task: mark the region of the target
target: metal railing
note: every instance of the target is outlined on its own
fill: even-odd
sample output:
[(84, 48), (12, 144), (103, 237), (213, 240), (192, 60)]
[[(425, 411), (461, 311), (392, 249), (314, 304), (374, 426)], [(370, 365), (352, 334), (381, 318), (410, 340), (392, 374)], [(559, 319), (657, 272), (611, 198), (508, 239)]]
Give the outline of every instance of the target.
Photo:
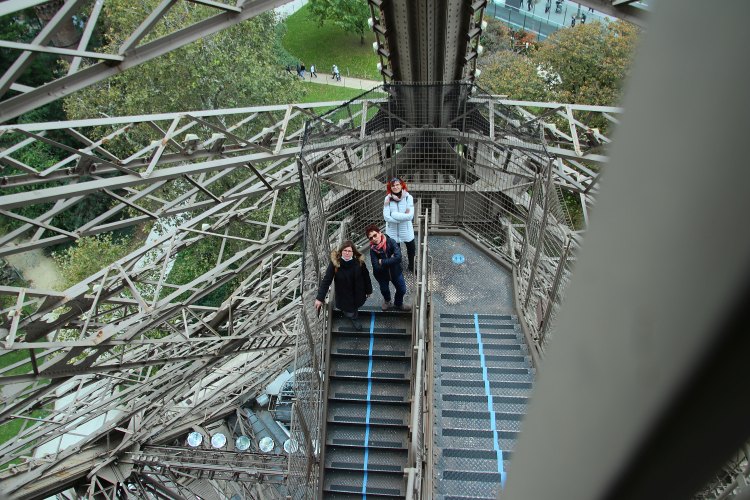
[(299, 388), (292, 431), (301, 448), (290, 456), (289, 493), (293, 498), (314, 497), (318, 490), (319, 468), (320, 450), (325, 336), (324, 323), (313, 311), (314, 296), (334, 240), (350, 239), (358, 245), (364, 245), (363, 229), (370, 223), (382, 225), (386, 180), (399, 176), (421, 206), (430, 208), (420, 212), (420, 253), (415, 320), (413, 363), (415, 371), (407, 485), (411, 498), (420, 494), (424, 453), (423, 404), (427, 309), (427, 226), (460, 228), (514, 268), (520, 312), (533, 343), (543, 344), (569, 276), (574, 250), (573, 231), (559, 191), (563, 165), (550, 151), (562, 151), (558, 144), (549, 151), (545, 140), (550, 128), (542, 120), (531, 120), (522, 111), (478, 90), (473, 84), (444, 84), (384, 85), (387, 98), (381, 93), (366, 94), (306, 123), (298, 166), (305, 213), (302, 305), (296, 369), (311, 375)]
[(426, 371), (425, 354), (426, 345), (425, 338), (428, 307), (428, 244), (428, 224), (430, 215), (428, 208), (420, 218), (419, 230), (420, 256), (417, 280), (417, 299), (415, 311), (416, 324), (413, 330), (412, 372), (414, 379), (411, 410), (411, 439), (409, 453), (409, 465), (407, 469), (407, 481), (406, 500), (421, 498), (421, 493), (425, 445), (424, 424), (424, 419), (425, 399), (424, 401)]

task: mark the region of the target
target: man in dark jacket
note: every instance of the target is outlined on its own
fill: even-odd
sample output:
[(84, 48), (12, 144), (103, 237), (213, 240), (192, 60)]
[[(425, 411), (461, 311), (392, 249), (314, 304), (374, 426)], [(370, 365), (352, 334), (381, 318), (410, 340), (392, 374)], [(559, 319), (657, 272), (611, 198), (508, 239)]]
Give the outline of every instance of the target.
[(331, 252), (330, 262), (320, 285), (314, 305), (317, 311), (321, 309), (323, 302), (332, 282), (335, 284), (335, 295), (336, 307), (342, 311), (346, 317), (350, 319), (354, 328), (359, 331), (361, 327), (357, 321), (358, 311), (372, 292), (371, 280), (362, 255), (351, 241), (346, 241), (339, 249)]
[[(370, 255), (373, 273), (380, 286), (384, 301), (381, 307), (384, 312), (392, 307), (400, 310), (407, 311), (411, 310), (411, 306), (402, 302), (407, 289), (401, 266), (402, 257), (399, 244), (385, 234), (382, 233), (377, 225), (372, 224), (367, 226), (365, 233), (370, 242)], [(396, 291), (393, 303), (391, 301), (390, 283), (394, 284)]]

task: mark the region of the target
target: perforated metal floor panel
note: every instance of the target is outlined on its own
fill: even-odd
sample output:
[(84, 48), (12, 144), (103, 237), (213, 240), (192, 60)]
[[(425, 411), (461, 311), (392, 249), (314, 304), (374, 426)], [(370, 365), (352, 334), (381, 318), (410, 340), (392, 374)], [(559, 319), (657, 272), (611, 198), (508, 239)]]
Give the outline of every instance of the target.
[(515, 314), (513, 299), (512, 276), (511, 272), (494, 261), (462, 236), (430, 236), (428, 244), (431, 264), (430, 273), (430, 289), (433, 294), (433, 309), (437, 314), (446, 313), (472, 313), (480, 310), (488, 314)]
[(436, 499), (496, 498), (505, 479), (510, 457), (526, 411), (526, 405), (533, 386), (534, 373), (520, 326), (515, 315), (511, 272), (490, 258), (462, 236), (433, 236), (429, 238), (430, 272), (430, 289), (432, 293), (434, 385), (433, 416), (433, 494)]

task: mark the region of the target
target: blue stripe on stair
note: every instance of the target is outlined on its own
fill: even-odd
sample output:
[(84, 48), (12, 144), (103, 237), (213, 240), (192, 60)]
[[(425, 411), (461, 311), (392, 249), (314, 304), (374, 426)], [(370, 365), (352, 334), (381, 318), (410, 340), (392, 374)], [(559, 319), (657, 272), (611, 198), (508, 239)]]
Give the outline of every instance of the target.
[(503, 463), (503, 453), (499, 446), (498, 437), (499, 439), (496, 422), (496, 417), (493, 405), (493, 398), (490, 389), (490, 385), (479, 325), (479, 319), (478, 314), (474, 313), (474, 324), (479, 352), (485, 391), (487, 398), (488, 410), (490, 415), (491, 427), (493, 434), (493, 443), (497, 458), (497, 468), (501, 481), (501, 487), (504, 487), (506, 476)]
[(362, 493), (363, 500), (366, 500), (366, 495), (368, 476), (369, 446), (368, 447), (369, 442), (371, 407), (372, 381), (373, 355), (375, 317), (375, 313), (371, 312), (370, 332), (368, 375), (367, 406), (365, 424), (366, 425), (364, 443), (364, 475), (361, 493)]

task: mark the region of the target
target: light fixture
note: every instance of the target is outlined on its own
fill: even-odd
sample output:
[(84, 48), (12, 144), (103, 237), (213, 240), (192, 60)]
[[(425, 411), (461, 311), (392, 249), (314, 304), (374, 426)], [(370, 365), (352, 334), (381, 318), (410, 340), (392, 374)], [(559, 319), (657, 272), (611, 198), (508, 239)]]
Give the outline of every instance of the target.
[(211, 436), (211, 446), (214, 448), (218, 449), (222, 448), (226, 445), (227, 441), (227, 440), (226, 436), (222, 433), (217, 433)]
[(485, 31), (488, 25), (487, 21), (483, 20), (482, 19), (481, 25), (481, 29)]
[(199, 137), (195, 134), (190, 133), (186, 134), (183, 143), (184, 148), (185, 146), (185, 151), (188, 155), (194, 153), (198, 145), (199, 141)]
[(379, 72), (383, 70), (383, 66), (382, 63), (378, 62), (376, 66), (378, 71), (379, 71)]
[(478, 55), (482, 55), (484, 51), (484, 47), (482, 45), (478, 45), (477, 48), (477, 53)]
[(199, 447), (202, 443), (203, 439), (203, 435), (201, 433), (197, 432), (194, 431), (189, 434), (187, 438), (187, 444), (191, 447)]
[(288, 439), (284, 442), (283, 447), (284, 451), (288, 454), (296, 453), (298, 451), (299, 447), (299, 446), (296, 440), (289, 438), (291, 439)]
[(274, 441), (271, 437), (267, 436), (260, 439), (259, 444), (259, 448), (262, 452), (266, 453), (270, 452), (274, 449), (275, 445)]
[(236, 439), (235, 444), (235, 448), (239, 451), (245, 451), (249, 449), (251, 442), (250, 438), (246, 436), (242, 435)]
[(368, 17), (367, 23), (370, 29), (373, 29), (375, 22), (374, 18), (370, 17), (369, 19)]
[(373, 41), (372, 47), (374, 52), (377, 53), (380, 46), (378, 42), (376, 40), (374, 43)]
[(475, 68), (474, 74), (475, 78), (478, 78), (481, 74), (481, 70), (477, 68), (476, 70)]

